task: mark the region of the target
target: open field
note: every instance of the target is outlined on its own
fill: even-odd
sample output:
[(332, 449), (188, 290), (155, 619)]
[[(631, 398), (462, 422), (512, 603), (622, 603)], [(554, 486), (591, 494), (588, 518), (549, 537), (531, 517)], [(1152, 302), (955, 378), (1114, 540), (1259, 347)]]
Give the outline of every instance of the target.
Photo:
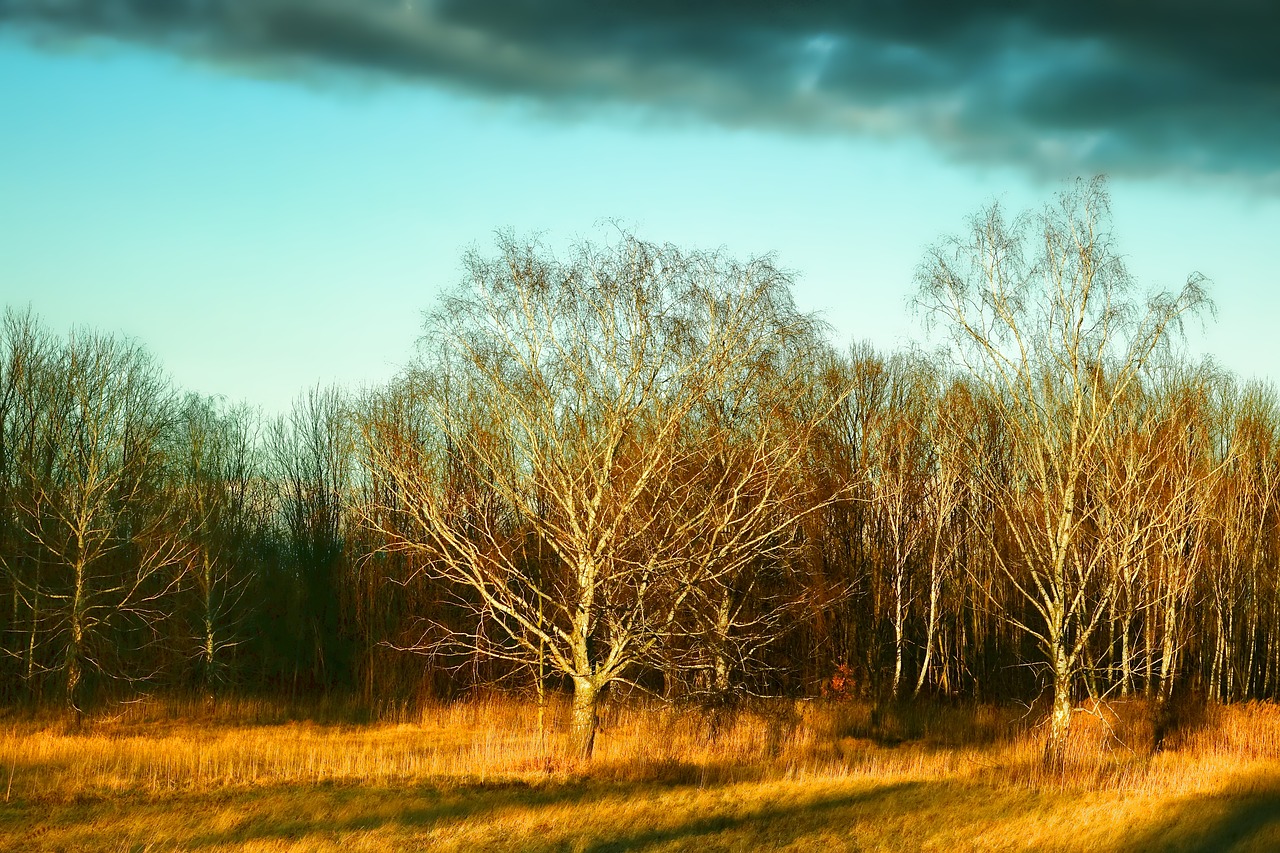
[(540, 737), (534, 703), (491, 696), (360, 726), (321, 712), (299, 721), (289, 710), (256, 702), (225, 702), (215, 711), (163, 702), (135, 705), (74, 732), (57, 720), (8, 717), (0, 728), (0, 850), (582, 850), (780, 849), (957, 850), (1270, 850), (1280, 848), (1280, 708), (1264, 704), (1213, 708), (1166, 741), (1166, 749), (1152, 755), (1149, 715), (1139, 702), (1077, 714), (1066, 772), (1053, 776), (1040, 768), (1039, 731), (1021, 708), (923, 706), (876, 712), (867, 704), (773, 703), (714, 720), (702, 712), (644, 705), (612, 706), (606, 713), (594, 763), (578, 767), (557, 759), (560, 707), (547, 714), (548, 737)]

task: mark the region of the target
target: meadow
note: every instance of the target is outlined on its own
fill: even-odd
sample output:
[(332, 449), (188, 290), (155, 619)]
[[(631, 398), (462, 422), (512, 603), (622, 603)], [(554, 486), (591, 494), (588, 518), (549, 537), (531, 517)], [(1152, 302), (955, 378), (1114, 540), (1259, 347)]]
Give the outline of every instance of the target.
[(866, 702), (772, 701), (729, 712), (644, 702), (612, 703), (605, 710), (595, 760), (581, 765), (561, 759), (564, 708), (496, 694), (454, 703), (387, 711), (367, 722), (341, 703), (300, 708), (258, 700), (224, 700), (216, 706), (167, 700), (134, 703), (74, 727), (55, 716), (9, 713), (0, 727), (0, 849), (145, 851), (660, 850), (1266, 850), (1280, 849), (1280, 708), (1265, 703), (1209, 707), (1153, 750), (1149, 709), (1140, 701), (1077, 709), (1064, 769), (1044, 769), (1038, 712), (1016, 706), (901, 705), (878, 708)]

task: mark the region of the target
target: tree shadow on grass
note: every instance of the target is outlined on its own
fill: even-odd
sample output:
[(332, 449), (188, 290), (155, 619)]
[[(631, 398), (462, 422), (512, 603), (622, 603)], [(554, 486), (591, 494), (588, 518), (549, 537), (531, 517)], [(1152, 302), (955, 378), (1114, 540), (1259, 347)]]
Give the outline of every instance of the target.
[[(541, 808), (590, 799), (593, 794), (600, 796), (633, 786), (606, 786), (576, 783), (538, 785), (506, 784), (451, 787), (409, 786), (380, 790), (360, 786), (308, 787), (291, 786), (275, 789), (278, 795), (307, 798), (308, 813), (285, 819), (269, 812), (248, 819), (230, 830), (196, 834), (183, 841), (180, 847), (194, 849), (277, 839), (298, 839), (313, 833), (369, 832), (389, 827), (404, 829), (428, 829), (438, 824), (484, 819), (487, 814), (509, 808)], [(338, 817), (333, 813), (359, 804), (368, 799), (370, 807), (355, 816)], [(246, 796), (247, 807), (263, 798), (263, 793)]]
[[(602, 799), (642, 798), (664, 791), (704, 787), (698, 774), (682, 773), (673, 778), (632, 781), (614, 781), (591, 779), (534, 785), (518, 782), (462, 786), (421, 785), (382, 789), (354, 786), (284, 786), (223, 794), (193, 795), (180, 805), (183, 810), (200, 812), (202, 799), (225, 809), (229, 802), (243, 801), (246, 818), (231, 829), (195, 834), (182, 840), (179, 846), (193, 849), (276, 839), (299, 839), (313, 833), (371, 832), (384, 828), (426, 830), (441, 824), (485, 820), (490, 814), (506, 809), (534, 810), (561, 805), (585, 806)], [(292, 797), (305, 798), (306, 812), (283, 818), (271, 801)], [(340, 817), (338, 813), (358, 807), (366, 800), (370, 806), (354, 816)]]
[[(245, 794), (246, 819), (234, 828), (200, 833), (167, 842), (176, 848), (193, 849), (278, 841), (302, 841), (317, 834), (329, 837), (351, 832), (369, 832), (381, 829), (424, 831), (449, 823), (484, 821), (494, 813), (509, 808), (527, 810), (566, 805), (590, 810), (592, 803), (606, 799), (642, 799), (662, 791), (700, 787), (695, 783), (632, 783), (590, 781), (540, 787), (517, 785), (447, 789), (427, 788), (402, 789), (362, 814), (345, 818), (334, 814), (367, 798), (375, 805), (376, 793), (366, 789), (286, 789), (278, 794), (308, 798), (307, 813), (283, 818), (275, 808), (253, 815), (254, 793)], [(577, 829), (569, 829), (563, 836), (522, 840), (551, 847), (561, 844), (598, 853), (643, 849), (664, 844), (695, 845), (723, 832), (743, 831), (770, 840), (762, 846), (776, 845), (781, 834), (798, 837), (813, 830), (816, 822), (830, 825), (832, 812), (869, 804), (919, 787), (923, 783), (903, 783), (817, 798), (783, 806), (763, 807), (741, 815), (716, 815), (670, 827), (654, 829), (601, 841), (582, 837)], [(194, 797), (178, 807), (199, 813), (201, 797)], [(780, 829), (778, 823), (788, 821), (797, 822), (793, 830)], [(256, 791), (258, 801), (271, 798), (271, 792)], [(511, 843), (520, 846), (522, 839), (512, 836)], [(226, 808), (225, 797), (216, 804)]]
[[(94, 835), (116, 831), (128, 836), (148, 836), (147, 849), (197, 849), (265, 841), (302, 840), (311, 835), (374, 831), (386, 827), (422, 829), (454, 821), (483, 820), (486, 814), (510, 807), (540, 808), (585, 798), (598, 789), (602, 795), (618, 788), (570, 783), (539, 786), (514, 783), (479, 786), (442, 786), (430, 785), (374, 786), (332, 784), (263, 786), (161, 795), (139, 794), (85, 796), (58, 803), (24, 802), (0, 805), (0, 828), (18, 832), (18, 838), (39, 836), (49, 831), (74, 837), (79, 830)], [(185, 831), (168, 838), (155, 836), (157, 826), (168, 826), (174, 814), (190, 817)], [(212, 830), (207, 825), (214, 815), (235, 815), (234, 826)], [(129, 816), (127, 821), (107, 830), (121, 814)]]
[(920, 788), (926, 783), (910, 782), (879, 786), (867, 790), (819, 798), (783, 807), (767, 807), (742, 815), (719, 815), (666, 828), (650, 830), (593, 844), (584, 848), (587, 853), (619, 853), (675, 843), (681, 846), (702, 847), (714, 836), (726, 832), (745, 830), (758, 837), (744, 849), (760, 849), (796, 841), (799, 834), (811, 832), (814, 827), (809, 821), (789, 833), (777, 823), (795, 818), (824, 819), (829, 821), (831, 812), (867, 805)]
[[(420, 830), (451, 822), (484, 821), (489, 813), (506, 809), (536, 810), (561, 804), (589, 804), (597, 799), (650, 795), (665, 790), (760, 781), (768, 768), (669, 761), (641, 767), (601, 765), (587, 778), (497, 781), (492, 783), (347, 784), (342, 782), (309, 784), (292, 783), (189, 791), (149, 792), (79, 791), (67, 796), (19, 796), (14, 802), (0, 804), (0, 833), (21, 838), (35, 832), (71, 833), (97, 825), (115, 823), (123, 812), (132, 818), (120, 826), (127, 833), (145, 833), (147, 825), (165, 825), (175, 813), (192, 816), (178, 837), (161, 840), (161, 847), (202, 848), (272, 839), (298, 839), (314, 833), (368, 832), (384, 828)], [(213, 819), (228, 820), (233, 826), (209, 827)]]
[[(1189, 849), (1195, 853), (1209, 853), (1247, 847), (1261, 842), (1264, 830), (1280, 828), (1280, 789), (1241, 799), (1226, 815), (1199, 838)], [(1278, 839), (1273, 837), (1270, 843), (1275, 843)]]
[(1118, 850), (1163, 850), (1184, 853), (1226, 853), (1230, 851), (1267, 851), (1280, 849), (1280, 779), (1273, 779), (1271, 785), (1260, 790), (1214, 795), (1211, 799), (1225, 802), (1225, 806), (1215, 814), (1206, 815), (1205, 810), (1214, 811), (1204, 797), (1187, 800), (1172, 816), (1158, 821), (1156, 826), (1144, 836), (1128, 839), (1116, 846)]

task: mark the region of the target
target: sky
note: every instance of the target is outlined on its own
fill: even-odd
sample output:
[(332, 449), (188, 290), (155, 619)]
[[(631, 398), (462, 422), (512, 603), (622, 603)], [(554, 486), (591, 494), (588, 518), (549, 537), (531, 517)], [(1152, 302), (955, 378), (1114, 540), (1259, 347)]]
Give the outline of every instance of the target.
[(864, 339), (887, 351), (924, 338), (910, 304), (924, 251), (994, 199), (1014, 211), (1043, 204), (1075, 177), (1108, 174), (1118, 244), (1142, 289), (1177, 289), (1194, 271), (1208, 276), (1218, 318), (1188, 327), (1188, 346), (1246, 378), (1280, 379), (1280, 263), (1280, 10), (1263, 0), (1041, 3), (973, 2), (728, 3), (398, 0), (0, 0), (0, 302), (34, 311), (56, 332), (85, 325), (140, 339), (182, 387), (281, 412), (302, 389), (323, 382), (355, 387), (383, 382), (410, 359), (435, 295), (461, 281), (463, 252), (491, 250), (497, 229), (543, 235), (551, 245), (606, 236), (613, 221), (648, 239), (748, 256), (769, 253), (795, 274), (799, 306), (823, 313), (838, 345)]

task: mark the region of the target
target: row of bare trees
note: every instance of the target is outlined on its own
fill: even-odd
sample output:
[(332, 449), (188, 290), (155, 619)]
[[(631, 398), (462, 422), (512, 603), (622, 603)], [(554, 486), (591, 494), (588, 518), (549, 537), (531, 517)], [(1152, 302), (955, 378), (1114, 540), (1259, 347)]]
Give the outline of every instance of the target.
[(251, 410), (176, 392), (153, 359), (136, 343), (84, 330), (59, 339), (28, 313), (8, 311), (3, 318), (0, 359), (0, 566), (5, 606), (0, 634), (3, 693), (9, 699), (60, 700), (77, 712), (87, 698), (105, 689), (110, 695), (159, 682), (212, 689), (243, 680), (245, 665), (279, 683), (322, 685), (330, 680), (330, 650), (340, 633), (335, 616), (345, 580), (335, 566), (345, 549), (343, 522), (350, 509), (344, 473), (350, 467), (350, 442), (335, 445), (332, 434), (349, 435), (345, 403), (335, 391), (302, 396), (290, 417), (265, 423)]
[(790, 277), (766, 258), (746, 261), (647, 243), (627, 235), (557, 257), (543, 246), (500, 237), (495, 256), (469, 255), (465, 282), (438, 302), (418, 357), (388, 386), (358, 395), (317, 388), (280, 419), (175, 391), (140, 346), (95, 333), (52, 336), (27, 314), (6, 315), (0, 369), (0, 665), (8, 698), (58, 698), (75, 709), (91, 694), (147, 686), (358, 692), (370, 703), (452, 692), (482, 681), (572, 690), (578, 750), (590, 754), (600, 696), (619, 687), (701, 699), (832, 689), (886, 696), (929, 694), (1050, 700), (1050, 745), (1060, 744), (1077, 698), (1194, 689), (1225, 701), (1280, 693), (1280, 410), (1270, 385), (1246, 384), (1178, 354), (1180, 324), (1209, 308), (1198, 277), (1177, 292), (1139, 295), (1111, 241), (1105, 186), (1096, 180), (1064, 193), (1042, 210), (1009, 219), (995, 206), (974, 217), (967, 233), (933, 248), (920, 266), (918, 304), (944, 343), (937, 352), (834, 351), (821, 324), (793, 306)]

